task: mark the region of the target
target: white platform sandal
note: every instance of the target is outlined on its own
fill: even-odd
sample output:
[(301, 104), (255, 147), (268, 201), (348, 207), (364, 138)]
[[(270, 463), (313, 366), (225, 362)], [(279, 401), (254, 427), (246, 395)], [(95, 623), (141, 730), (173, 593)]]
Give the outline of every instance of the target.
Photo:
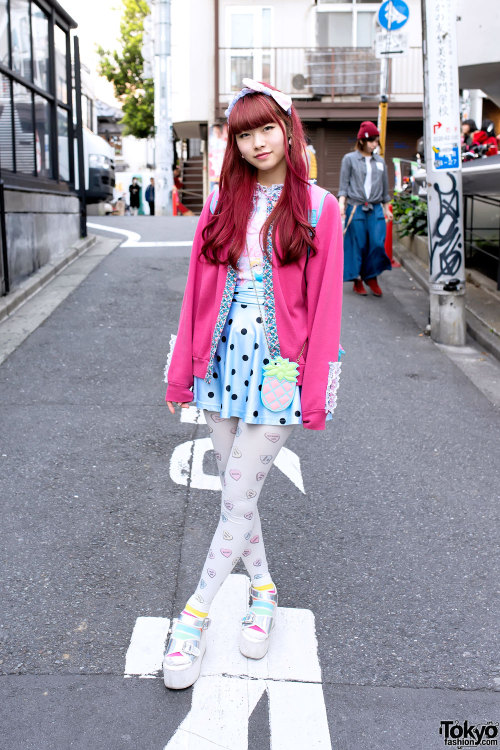
[(257, 659), (263, 658), (268, 651), (271, 632), (274, 627), (278, 602), (278, 596), (276, 591), (260, 590), (251, 587), (250, 591), (251, 601), (250, 609), (243, 619), (240, 634), (240, 652), (248, 658)]
[(168, 640), (163, 662), (163, 673), (165, 687), (172, 689), (183, 689), (191, 686), (199, 677), (202, 661), (206, 646), (206, 630), (210, 624), (209, 617), (201, 618), (193, 617), (182, 612), (179, 617), (173, 620), (171, 634)]

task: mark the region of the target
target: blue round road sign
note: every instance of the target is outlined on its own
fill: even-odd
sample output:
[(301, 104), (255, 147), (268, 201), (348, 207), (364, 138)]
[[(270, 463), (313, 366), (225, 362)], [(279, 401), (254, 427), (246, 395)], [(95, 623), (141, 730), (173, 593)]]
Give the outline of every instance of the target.
[(387, 0), (383, 2), (378, 12), (378, 21), (383, 28), (389, 31), (394, 31), (399, 29), (408, 21), (409, 15), (409, 10), (408, 6), (404, 0)]

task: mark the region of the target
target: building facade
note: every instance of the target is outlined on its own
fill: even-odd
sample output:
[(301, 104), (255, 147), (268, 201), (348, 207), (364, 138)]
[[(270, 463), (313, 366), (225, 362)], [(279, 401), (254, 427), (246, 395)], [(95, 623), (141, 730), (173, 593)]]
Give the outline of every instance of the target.
[(75, 178), (72, 51), (69, 32), (77, 25), (56, 1), (48, 0), (0, 0), (0, 177), (3, 184), (4, 201), (2, 214), (3, 236), (2, 293), (6, 292), (6, 274), (11, 287), (62, 252), (80, 237), (80, 206), (74, 190)]
[[(380, 30), (376, 18), (380, 3), (361, 0), (338, 2), (295, 0), (272, 0), (262, 3), (250, 3), (246, 0), (172, 0), (172, 95), (174, 129), (180, 139), (201, 139), (206, 193), (210, 186), (210, 133), (215, 146), (223, 137), (224, 111), (245, 76), (270, 83), (291, 95), (316, 150), (319, 184), (336, 193), (338, 189), (340, 162), (343, 154), (352, 149), (360, 122), (366, 119), (377, 120), (383, 74), (381, 60), (376, 57), (374, 48), (375, 36)], [(422, 115), (423, 90), (420, 3), (416, 0), (407, 0), (411, 15), (405, 29), (408, 35), (408, 48), (405, 54), (389, 61), (388, 92), (389, 100), (386, 157), (392, 178), (392, 157), (413, 158), (416, 152), (416, 142), (423, 132)]]

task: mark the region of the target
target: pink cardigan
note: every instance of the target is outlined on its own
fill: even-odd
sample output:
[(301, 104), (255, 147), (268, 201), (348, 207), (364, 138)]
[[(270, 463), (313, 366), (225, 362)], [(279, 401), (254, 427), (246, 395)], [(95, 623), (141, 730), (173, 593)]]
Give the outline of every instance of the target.
[[(302, 426), (307, 429), (324, 430), (326, 415), (335, 399), (335, 392), (338, 379), (343, 273), (343, 245), (342, 226), (338, 203), (335, 197), (316, 186), (311, 185), (311, 203), (313, 208), (323, 203), (319, 220), (316, 227), (316, 256), (311, 253), (307, 265), (307, 294), (304, 279), (305, 255), (296, 263), (280, 267), (274, 253), (272, 259), (272, 278), (277, 331), (282, 356), (295, 361), (305, 340), (308, 339), (299, 364), (298, 385), (301, 385)], [(227, 306), (227, 266), (209, 264), (204, 257), (198, 258), (202, 244), (202, 231), (210, 217), (211, 195), (205, 204), (196, 229), (176, 341), (169, 366), (166, 400), (183, 403), (192, 401), (194, 376), (205, 378), (211, 357), (212, 341), (225, 290)]]

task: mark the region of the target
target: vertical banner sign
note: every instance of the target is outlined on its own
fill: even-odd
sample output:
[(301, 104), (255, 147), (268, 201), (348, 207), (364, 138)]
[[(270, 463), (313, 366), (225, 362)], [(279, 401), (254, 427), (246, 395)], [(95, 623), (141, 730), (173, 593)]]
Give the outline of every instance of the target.
[(425, 114), (425, 155), (427, 175), (428, 217), (431, 293), (444, 294), (461, 290), (464, 285), (464, 244), (462, 220), (462, 186), (458, 71), (456, 41), (456, 0), (424, 0), (423, 5), (424, 16), (423, 31)]
[(432, 62), (429, 74), (428, 96), (431, 132), (432, 167), (434, 171), (443, 170), (456, 170), (460, 168), (461, 160), (459, 96), (456, 36), (451, 26), (456, 27), (456, 17), (455, 0), (433, 0), (430, 4), (427, 0), (428, 13), (427, 18), (427, 53)]

